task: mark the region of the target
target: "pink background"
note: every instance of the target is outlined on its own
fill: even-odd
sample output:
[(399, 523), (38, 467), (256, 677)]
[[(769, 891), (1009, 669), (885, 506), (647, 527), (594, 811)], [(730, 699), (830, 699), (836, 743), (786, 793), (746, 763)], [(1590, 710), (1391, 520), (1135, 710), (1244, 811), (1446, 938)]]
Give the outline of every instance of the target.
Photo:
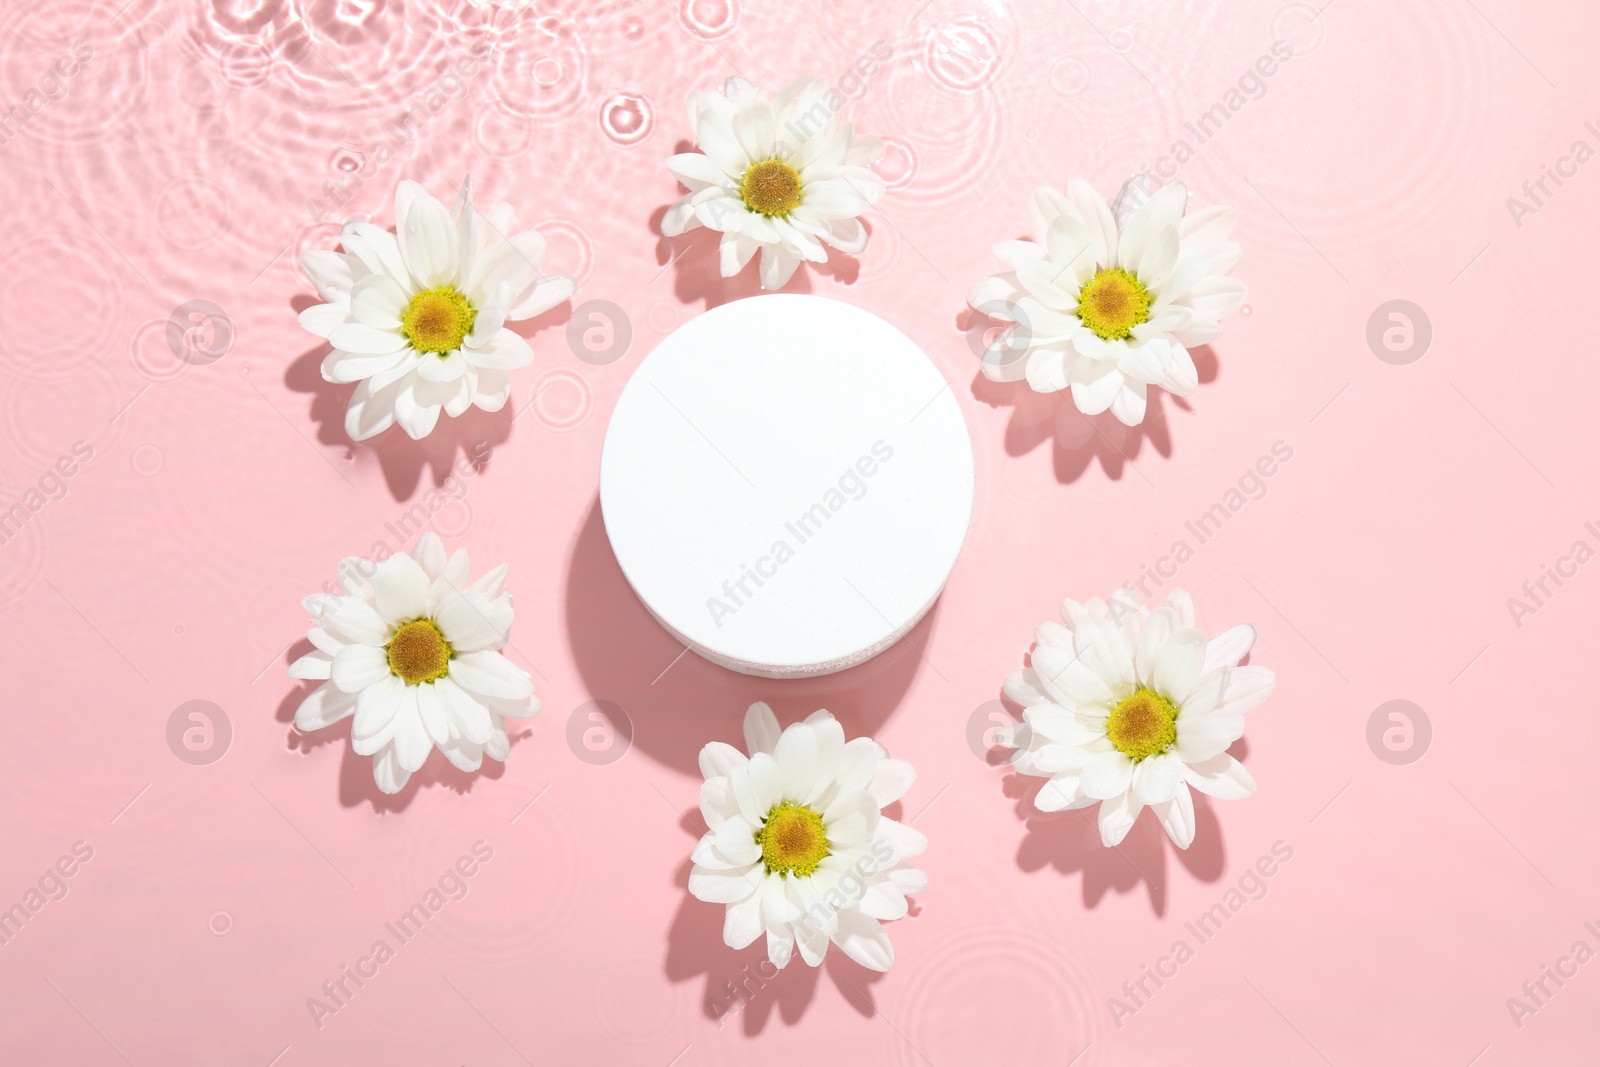
[[(99, 1064), (845, 1064), (1594, 1063), (1600, 963), (1586, 964), (1518, 1027), (1506, 1002), (1600, 921), (1593, 813), (1594, 658), (1600, 563), (1588, 562), (1518, 627), (1505, 602), (1600, 524), (1592, 441), (1594, 226), (1600, 222), (1600, 163), (1588, 163), (1517, 225), (1505, 203), (1600, 120), (1592, 5), (1349, 0), (1153, 3), (933, 0), (929, 3), (543, 2), (519, 14), (454, 4), (51, 1), (0, 9), (0, 104), (14, 105), (79, 41), (93, 53), (1, 150), (5, 281), (0, 291), (0, 507), (42, 505), (0, 550), (7, 743), (0, 747), (0, 907), (17, 902), (80, 840), (94, 854), (0, 951), (0, 1061)], [(800, 683), (748, 680), (684, 654), (627, 592), (597, 520), (595, 471), (607, 414), (632, 368), (671, 328), (755, 284), (716, 278), (710, 242), (659, 237), (686, 94), (740, 71), (769, 89), (805, 71), (835, 82), (880, 39), (894, 55), (861, 89), (851, 116), (891, 143), (870, 249), (791, 285), (872, 308), (917, 340), (953, 385), (979, 465), (974, 529), (941, 603), (904, 643), (854, 672)], [(1104, 850), (1083, 813), (1029, 818), (1022, 783), (968, 744), (1059, 598), (1105, 595), (1185, 539), (1196, 552), (1178, 571), (1209, 631), (1249, 620), (1279, 685), (1239, 748), (1261, 787), (1249, 801), (1203, 805), (1195, 847), (1178, 853), (1146, 815), (1119, 851)], [(311, 297), (296, 260), (357, 215), (391, 226), (393, 183), (414, 176), (444, 198), (470, 170), (485, 201), (509, 199), (551, 239), (550, 270), (576, 274), (579, 295), (625, 308), (633, 345), (609, 366), (576, 358), (559, 312), (533, 323), (536, 366), (517, 374), (508, 410), (445, 422), (429, 441), (348, 442), (340, 418), (350, 388), (320, 382), (319, 349), (293, 318)], [(977, 376), (966, 289), (999, 266), (988, 245), (1026, 230), (1027, 191), (1081, 173), (1107, 192), (1184, 138), (1197, 152), (1180, 170), (1197, 203), (1235, 206), (1251, 300), (1201, 360), (1203, 385), (1187, 402), (1164, 397), (1137, 433)], [(721, 909), (686, 896), (701, 743), (732, 738), (753, 698), (769, 699), (785, 722), (824, 705), (919, 769), (902, 814), (928, 835), (931, 887), (891, 930), (899, 961), (882, 977), (832, 957), (819, 973), (796, 965), (725, 1019), (726, 989), (762, 958), (720, 944)], [(301, 690), (283, 675), (307, 622), (298, 600), (332, 578), (339, 557), (410, 542), (391, 529), (444, 482), (430, 525), (483, 568), (507, 559), (518, 608), (511, 657), (532, 672), (546, 711), (521, 725), (509, 763), (466, 777), (434, 760), (398, 798), (378, 796), (343, 727), (303, 738), (289, 724)], [(320, 1028), (306, 1005), (481, 840), (494, 858)], [(349, 179), (391, 121), (481, 40), (498, 54), (368, 181)], [(1432, 346), (1410, 366), (1380, 362), (1365, 340), (1369, 316), (1391, 299), (1415, 301), (1432, 321)], [(1434, 734), (1420, 761), (1392, 766), (1368, 747), (1368, 717), (1392, 698), (1420, 705)], [(168, 316), (190, 299), (220, 306), (235, 336), (216, 362), (181, 362), (166, 343)], [(191, 699), (223, 708), (233, 735), (220, 761), (192, 766), (168, 749), (168, 717)], [(1203, 146), (1186, 130), (1281, 38), (1295, 53)], [(1185, 530), (1281, 440), (1293, 453), (1203, 546)], [(1186, 931), (1281, 841), (1294, 852), (1207, 944)], [(1181, 938), (1195, 954), (1130, 1016), (1107, 1007)], [(631, 722), (598, 758), (581, 743), (591, 699), (614, 702)], [(306, 202), (344, 175), (350, 202), (316, 223)], [(60, 482), (46, 475), (79, 441), (93, 456)], [(470, 480), (449, 474), (474, 449), (488, 457)], [(224, 347), (228, 327), (213, 320), (196, 343)]]

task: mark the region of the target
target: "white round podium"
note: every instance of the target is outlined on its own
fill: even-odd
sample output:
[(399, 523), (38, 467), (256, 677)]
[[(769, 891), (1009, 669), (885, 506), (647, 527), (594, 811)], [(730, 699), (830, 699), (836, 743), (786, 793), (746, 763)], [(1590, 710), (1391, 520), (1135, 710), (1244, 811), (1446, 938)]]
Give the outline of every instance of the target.
[(708, 311), (674, 331), (642, 362), (619, 396), (603, 443), (599, 496), (605, 528), (624, 575), (654, 618), (696, 653), (731, 670), (770, 678), (823, 675), (859, 664), (894, 644), (931, 608), (952, 570), (969, 525), (973, 500), (973, 457), (965, 424), (949, 384), (914, 343), (888, 322), (853, 305), (810, 295), (776, 294), (741, 300)]

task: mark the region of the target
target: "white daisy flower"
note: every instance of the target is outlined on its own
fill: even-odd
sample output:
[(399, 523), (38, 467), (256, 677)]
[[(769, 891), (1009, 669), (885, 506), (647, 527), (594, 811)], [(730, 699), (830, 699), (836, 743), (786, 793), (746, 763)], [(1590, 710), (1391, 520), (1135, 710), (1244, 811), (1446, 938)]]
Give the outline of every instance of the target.
[(820, 965), (830, 941), (863, 966), (883, 972), (893, 963), (893, 949), (880, 923), (906, 915), (907, 897), (927, 887), (925, 873), (903, 862), (926, 849), (924, 835), (881, 814), (881, 809), (903, 795), (916, 778), (910, 763), (888, 758), (882, 746), (868, 737), (845, 742), (842, 726), (824, 709), (780, 732), (775, 715), (765, 703), (750, 706), (743, 726), (750, 757), (725, 743), (711, 742), (699, 754), (704, 779), (699, 806), (710, 829), (694, 850), (688, 889), (702, 901), (727, 904), (723, 939), (731, 948), (744, 948), (765, 932), (768, 959), (778, 968), (788, 965), (796, 942), (806, 965)]
[(340, 564), (339, 579), (345, 595), (313, 594), (302, 601), (315, 622), (306, 634), (316, 649), (289, 666), (290, 678), (324, 680), (299, 706), (294, 725), (303, 732), (324, 729), (354, 714), (351, 732), (355, 753), (373, 756), (374, 779), (384, 793), (398, 792), (436, 746), (461, 771), (477, 771), (484, 755), (503, 761), (510, 750), (504, 717), (527, 718), (540, 711), (529, 676), (501, 654), (513, 619), (512, 598), (503, 588), (508, 568), (504, 563), (473, 582), (465, 548), (447, 559), (439, 538), (429, 531), (420, 538), (412, 554), (400, 553), (376, 563), (352, 556)]
[(352, 440), (368, 439), (396, 423), (414, 440), (433, 431), (441, 411), (454, 418), (474, 405), (487, 411), (499, 411), (510, 395), (509, 370), (531, 365), (533, 354), (526, 341), (503, 324), (536, 316), (566, 301), (574, 291), (574, 279), (540, 272), (547, 241), (534, 230), (505, 237), (513, 224), (513, 209), (504, 203), (480, 214), (471, 204), (470, 177), (462, 186), (453, 215), (414, 181), (400, 181), (396, 193), (396, 234), (362, 220), (346, 223), (340, 236), (344, 254), (314, 248), (303, 255), (302, 266), (326, 303), (308, 308), (298, 318), (303, 327), (333, 345), (320, 370), (329, 383), (359, 382), (346, 411), (345, 428)]
[(1239, 307), (1247, 297), (1244, 283), (1228, 276), (1240, 258), (1240, 247), (1229, 239), (1236, 221), (1232, 209), (1216, 206), (1184, 216), (1187, 193), (1183, 184), (1170, 183), (1145, 199), (1141, 179), (1128, 182), (1114, 211), (1085, 180), (1073, 179), (1064, 193), (1048, 187), (1036, 190), (1030, 202), (1034, 240), (1000, 241), (993, 249), (1013, 270), (980, 281), (967, 296), (970, 305), (985, 315), (1011, 323), (987, 349), (981, 365), (986, 376), (997, 381), (1025, 380), (1038, 393), (1070, 389), (1077, 408), (1090, 416), (1109, 410), (1125, 425), (1139, 425), (1146, 412), (1148, 387), (1156, 386), (1182, 398), (1197, 389), (1198, 373), (1187, 348), (1211, 342), (1221, 335), (1219, 320)]
[(662, 221), (662, 233), (672, 237), (702, 225), (721, 232), (721, 275), (728, 278), (742, 270), (757, 250), (761, 250), (760, 283), (771, 291), (786, 285), (801, 260), (822, 264), (828, 258), (824, 243), (856, 256), (866, 248), (868, 234), (858, 216), (882, 195), (885, 181), (869, 168), (883, 156), (883, 143), (876, 137), (855, 135), (853, 124), (837, 122), (844, 101), (838, 92), (812, 76), (787, 85), (770, 104), (747, 80), (735, 76), (727, 81), (723, 94), (696, 91), (689, 96), (689, 117), (700, 151), (674, 155), (667, 160), (668, 169), (690, 191), (668, 209)]
[(1124, 590), (1110, 604), (1094, 598), (1085, 606), (1069, 600), (1061, 607), (1065, 625), (1047, 622), (1040, 625), (1030, 666), (1005, 680), (1005, 694), (1025, 707), (1024, 720), (1000, 740), (1019, 749), (1011, 761), (1020, 773), (1049, 779), (1034, 799), (1038, 810), (1048, 812), (1100, 804), (1099, 825), (1104, 845), (1119, 845), (1144, 807), (1150, 807), (1177, 847), (1188, 848), (1196, 833), (1191, 788), (1220, 799), (1239, 799), (1254, 793), (1255, 783), (1248, 771), (1225, 750), (1244, 733), (1244, 714), (1265, 700), (1274, 687), (1274, 674), (1265, 667), (1238, 665), (1254, 644), (1255, 632), (1249, 625), (1238, 625), (1209, 640), (1194, 625), (1193, 605), (1187, 593), (1176, 591), (1153, 613)]

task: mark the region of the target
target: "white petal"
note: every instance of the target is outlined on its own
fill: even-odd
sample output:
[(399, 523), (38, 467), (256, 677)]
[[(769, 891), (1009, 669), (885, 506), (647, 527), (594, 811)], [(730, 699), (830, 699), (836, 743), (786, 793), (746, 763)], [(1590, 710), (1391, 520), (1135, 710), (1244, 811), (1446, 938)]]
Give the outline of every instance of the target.
[(287, 671), (289, 678), (308, 680), (328, 680), (331, 676), (332, 656), (324, 651), (316, 650), (301, 657), (291, 664)]
[(415, 771), (423, 765), (432, 749), (432, 743), (423, 724), (418, 706), (417, 686), (407, 686), (393, 721), (393, 733), (395, 756), (400, 768), (409, 771)]
[(727, 906), (723, 933), (725, 944), (733, 949), (742, 949), (753, 943), (765, 930), (762, 919), (761, 894), (752, 894), (743, 900), (731, 903)]
[(351, 396), (347, 410), (344, 425), (347, 435), (356, 441), (367, 440), (387, 430), (395, 421), (394, 398), (403, 386), (403, 382), (393, 382), (377, 389), (372, 388), (372, 378), (360, 383)]
[(423, 569), (430, 582), (436, 579), (442, 571), (446, 558), (442, 541), (432, 530), (423, 532), (409, 553)]
[(1171, 800), (1183, 776), (1184, 765), (1175, 752), (1171, 751), (1140, 760), (1135, 766), (1132, 778), (1133, 791), (1143, 804), (1151, 805)]
[(503, 717), (492, 709), (490, 713), (491, 725), (491, 735), (489, 741), (484, 744), (484, 754), (491, 758), (502, 761), (508, 756), (510, 744)]
[(893, 883), (886, 879), (868, 885), (862, 896), (859, 907), (863, 914), (882, 921), (892, 921), (906, 916), (908, 905), (905, 896)]
[(1086, 795), (1103, 800), (1118, 796), (1129, 791), (1132, 783), (1134, 764), (1128, 757), (1119, 751), (1114, 750), (1097, 754), (1085, 765), (1081, 774), (1081, 787)]
[(480, 769), (484, 754), (483, 746), (466, 738), (459, 738), (439, 746), (452, 765), (465, 772), (472, 773)]
[(375, 356), (396, 353), (407, 347), (409, 343), (397, 329), (382, 329), (364, 323), (351, 321), (337, 327), (329, 334), (329, 342), (335, 348), (355, 354)]
[(1192, 843), (1195, 832), (1195, 821), (1192, 797), (1186, 785), (1180, 782), (1172, 799), (1152, 807), (1160, 823), (1177, 847), (1187, 849)]
[(324, 300), (335, 302), (349, 297), (355, 281), (367, 273), (367, 268), (355, 257), (322, 249), (312, 249), (304, 253), (301, 261), (303, 269)]
[(1256, 638), (1256, 633), (1253, 627), (1247, 624), (1240, 624), (1210, 639), (1207, 644), (1205, 660), (1202, 669), (1205, 674), (1220, 667), (1236, 667), (1253, 646)]
[(426, 616), (429, 612), (429, 577), (420, 565), (408, 554), (400, 553), (380, 562), (373, 577), (373, 584), (378, 614), (391, 624)]
[(1076, 714), (1056, 704), (1045, 703), (1024, 709), (1024, 719), (1034, 732), (1043, 738), (1056, 743), (1069, 746), (1085, 745), (1097, 739), (1101, 734), (1085, 725)]
[(405, 699), (407, 688), (401, 679), (391, 676), (362, 690), (356, 699), (355, 717), (352, 726), (352, 738), (359, 742), (387, 734), (390, 725)]
[(736, 769), (730, 777), (731, 787), (741, 815), (753, 825), (761, 823), (766, 817), (771, 808), (781, 798), (779, 766), (770, 754), (759, 752), (752, 756), (745, 767)]
[(517, 369), (531, 365), (533, 358), (532, 350), (521, 336), (503, 327), (480, 347), (464, 346), (461, 353), (467, 363), (474, 367), (492, 370), (504, 370)]
[(491, 600), (497, 599), (504, 591), (506, 578), (509, 569), (507, 563), (501, 563), (474, 581), (472, 587)]
[(837, 776), (837, 786), (842, 793), (866, 790), (873, 781), (879, 763), (886, 758), (886, 752), (878, 742), (869, 738), (856, 738), (847, 743), (842, 750)]
[(409, 286), (413, 279), (402, 258), (396, 236), (370, 222), (356, 220), (345, 224), (341, 234), (341, 245), (358, 260), (366, 270), (375, 273), (386, 273), (404, 287)]
[(1130, 792), (1101, 802), (1099, 814), (1099, 826), (1103, 844), (1109, 848), (1120, 844), (1136, 820), (1144, 805)]
[(307, 696), (298, 707), (295, 716), (295, 727), (303, 732), (310, 732), (328, 727), (353, 714), (356, 707), (356, 697), (343, 692), (330, 683), (320, 686)]
[(1091, 797), (1082, 792), (1080, 779), (1075, 775), (1064, 775), (1054, 777), (1042, 786), (1034, 801), (1036, 809), (1045, 813), (1086, 807), (1097, 802), (1097, 798)]
[(1114, 397), (1110, 407), (1113, 416), (1125, 425), (1136, 426), (1143, 421), (1147, 407), (1147, 386), (1144, 382), (1125, 379), (1122, 389)]
[(1096, 264), (1111, 267), (1117, 246), (1118, 234), (1115, 220), (1107, 202), (1088, 182), (1079, 177), (1068, 182), (1066, 194), (1066, 208), (1083, 222), (1093, 242), (1093, 253)]
[(689, 152), (672, 155), (666, 161), (667, 169), (693, 193), (708, 186), (723, 184), (737, 176), (726, 173), (707, 156), (699, 152)]
[(824, 823), (829, 841), (846, 846), (868, 841), (877, 829), (880, 818), (879, 809), (869, 794), (862, 793), (843, 794), (835, 800), (824, 814)]
[[(492, 412), (501, 410), (509, 399), (510, 393), (509, 375), (504, 371), (474, 368), (466, 380), (473, 385), (466, 394), (468, 401), (483, 410)], [(446, 404), (446, 412), (454, 416), (465, 410), (465, 405)]]
[(450, 742), (451, 738), (450, 719), (444, 697), (433, 682), (411, 687), (416, 694), (417, 706), (420, 720), (430, 740), (441, 747)]
[(760, 845), (756, 843), (754, 827), (742, 817), (734, 816), (725, 821), (713, 832), (716, 849), (734, 865), (751, 865), (761, 858), (762, 850)]
[(1262, 703), (1273, 691), (1275, 684), (1275, 676), (1269, 668), (1254, 666), (1242, 666), (1230, 670), (1218, 710), (1239, 713), (1250, 710)]
[(351, 295), (350, 304), (351, 313), (357, 320), (369, 326), (385, 330), (397, 330), (401, 325), (401, 316), (408, 302), (408, 295), (394, 280), (384, 274), (370, 274), (355, 282)]
[(728, 116), (710, 111), (701, 114), (696, 130), (696, 140), (701, 149), (719, 169), (730, 175), (742, 174), (751, 161), (735, 134)]
[(424, 194), (413, 201), (403, 223), (405, 235), (404, 255), (406, 264), (420, 285), (434, 287), (457, 281), (458, 236), (454, 221), (444, 207), (433, 197)]
[(704, 746), (699, 755), (699, 768), (705, 780), (721, 777), (730, 777), (736, 768), (747, 766), (748, 758), (732, 746), (722, 742), (713, 741)]
[(384, 794), (398, 793), (408, 781), (411, 773), (400, 766), (393, 745), (388, 745), (374, 756), (373, 767), (375, 783)]
[(393, 676), (390, 671), (386, 652), (381, 648), (364, 645), (348, 645), (334, 657), (331, 673), (332, 682), (344, 692), (351, 693), (362, 691)]
[(1033, 349), (1026, 360), (1024, 378), (1035, 392), (1046, 393), (1062, 391), (1070, 386), (1068, 373), (1069, 357), (1066, 347), (1058, 345), (1044, 345)]
[(1111, 694), (1121, 695), (1133, 687), (1136, 681), (1132, 647), (1128, 644), (1127, 635), (1104, 615), (1087, 615), (1079, 620), (1074, 632), (1079, 658), (1102, 682)]
[(742, 233), (724, 233), (719, 243), (720, 271), (723, 277), (731, 277), (739, 273), (747, 264), (761, 246), (759, 242)]
[(761, 285), (766, 290), (776, 290), (782, 288), (790, 279), (801, 261), (801, 257), (795, 253), (772, 245), (765, 245), (762, 250), (760, 268)]
[(450, 593), (442, 599), (434, 616), (435, 621), (449, 643), (458, 653), (498, 649), (506, 644), (513, 615), (509, 597), (491, 601), (475, 589), (469, 588), (458, 593)]
[[(1076, 653), (1070, 653), (1051, 646), (1037, 646), (1032, 654), (1034, 676), (1054, 702), (1075, 711), (1084, 705), (1104, 705), (1110, 701), (1113, 695), (1108, 683), (1092, 664)], [(1111, 681), (1121, 680), (1114, 673)]]
[(827, 948), (830, 943), (829, 938), (819, 931), (807, 931), (802, 929), (795, 932), (796, 943), (800, 951), (802, 959), (808, 966), (816, 967), (821, 964), (826, 955)]
[(1244, 720), (1242, 715), (1217, 709), (1208, 715), (1194, 716), (1180, 715), (1177, 722), (1177, 752), (1186, 764), (1193, 765), (1204, 762), (1223, 752), (1244, 733)]
[(470, 693), (500, 699), (516, 700), (531, 696), (533, 692), (531, 678), (497, 651), (477, 651), (455, 656), (449, 663), (449, 676)]
[(299, 314), (298, 321), (303, 328), (320, 337), (329, 338), (334, 330), (349, 321), (348, 305), (328, 303), (310, 306)]
[(1046, 242), (1051, 262), (1067, 272), (1067, 278), (1073, 285), (1079, 285), (1093, 276), (1096, 263), (1095, 250), (1095, 239), (1086, 224), (1075, 216), (1065, 214), (1058, 217), (1051, 223), (1046, 235)]
[(1004, 695), (1025, 708), (1037, 704), (1051, 703), (1054, 699), (1045, 692), (1043, 683), (1034, 668), (1030, 667), (1008, 675), (1003, 685)]
[(793, 936), (787, 930), (783, 931), (768, 929), (767, 934), (767, 946), (768, 958), (773, 965), (781, 970), (791, 961), (793, 949)]
[(878, 764), (868, 791), (881, 808), (899, 799), (909, 790), (916, 778), (915, 770), (909, 762), (896, 759), (883, 759)]
[(745, 900), (755, 894), (760, 887), (762, 877), (753, 870), (713, 870), (697, 867), (691, 870), (688, 885), (689, 892), (698, 899), (711, 903), (733, 903)]
[(781, 733), (776, 717), (769, 706), (763, 702), (755, 702), (748, 708), (744, 723), (744, 733), (748, 752), (753, 756), (759, 752), (771, 754), (775, 749)]
[(885, 842), (891, 847), (893, 856), (892, 862), (898, 862), (922, 854), (927, 848), (928, 840), (921, 832), (896, 820), (885, 817), (879, 817), (875, 831), (877, 839)]
[(1188, 628), (1175, 632), (1156, 657), (1151, 678), (1152, 688), (1180, 705), (1189, 697), (1200, 677), (1205, 658), (1206, 642), (1203, 634), (1198, 629)]
[(551, 275), (542, 277), (508, 309), (506, 316), (507, 320), (518, 321), (538, 316), (570, 299), (575, 290), (575, 278), (563, 275)]
[(865, 226), (856, 218), (842, 218), (832, 220), (827, 229), (821, 236), (824, 241), (848, 254), (858, 255), (866, 249), (869, 236)]
[(325, 356), (320, 366), (320, 372), (325, 381), (342, 384), (371, 378), (402, 366), (407, 366), (417, 357), (408, 349), (402, 348), (395, 351), (376, 355), (350, 352), (334, 349)]
[(453, 382), (464, 377), (468, 370), (469, 364), (458, 349), (441, 355), (429, 353), (421, 356), (416, 365), (417, 376), (423, 381), (433, 383), (444, 383)]
[(1154, 684), (1156, 660), (1175, 631), (1180, 628), (1180, 621), (1176, 610), (1168, 606), (1163, 606), (1150, 614), (1144, 625), (1135, 656), (1135, 667), (1138, 679), (1146, 687)]
[(702, 783), (699, 798), (700, 810), (709, 828), (714, 831), (727, 820), (738, 813), (738, 805), (733, 796), (730, 779), (726, 778), (713, 778)]
[(1184, 780), (1203, 793), (1222, 799), (1242, 799), (1251, 795), (1256, 789), (1255, 781), (1243, 764), (1227, 753), (1223, 752), (1209, 759), (1184, 766)]
[(852, 909), (840, 913), (838, 928), (831, 940), (854, 961), (869, 969), (882, 972), (889, 969), (894, 959), (893, 948), (886, 933), (877, 920)]
[(444, 706), (459, 733), (469, 741), (480, 746), (488, 742), (494, 733), (491, 711), (447, 676), (431, 683), (435, 692), (442, 700)]
[(1125, 379), (1113, 361), (1080, 358), (1072, 364), (1070, 374), (1073, 399), (1079, 410), (1088, 415), (1098, 414), (1109, 409), (1122, 389)]

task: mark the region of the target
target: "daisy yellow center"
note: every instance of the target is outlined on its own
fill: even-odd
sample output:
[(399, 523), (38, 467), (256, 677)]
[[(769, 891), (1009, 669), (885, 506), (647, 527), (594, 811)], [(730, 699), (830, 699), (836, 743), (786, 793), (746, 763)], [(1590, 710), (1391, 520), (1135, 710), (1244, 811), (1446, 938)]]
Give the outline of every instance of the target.
[(786, 217), (800, 204), (802, 186), (800, 173), (791, 165), (781, 160), (770, 159), (754, 163), (746, 170), (741, 180), (740, 191), (745, 204), (753, 211), (769, 217)]
[(1122, 340), (1130, 336), (1134, 328), (1148, 320), (1151, 294), (1134, 274), (1122, 268), (1109, 268), (1101, 270), (1081, 288), (1076, 315), (1094, 333), (1104, 340)]
[(1119, 751), (1136, 761), (1165, 752), (1176, 740), (1175, 722), (1180, 710), (1174, 703), (1150, 689), (1140, 688), (1117, 704), (1108, 717), (1107, 736)]
[(415, 685), (436, 680), (447, 674), (453, 650), (435, 623), (430, 619), (423, 618), (401, 624), (386, 649), (390, 670), (408, 685)]
[(829, 855), (829, 845), (821, 815), (806, 806), (787, 801), (772, 806), (754, 840), (761, 846), (763, 861), (768, 872), (773, 874), (807, 876), (814, 873), (822, 859)]
[(459, 348), (464, 338), (472, 331), (477, 313), (462, 293), (452, 286), (445, 285), (415, 293), (401, 315), (401, 330), (414, 350), (444, 355)]

